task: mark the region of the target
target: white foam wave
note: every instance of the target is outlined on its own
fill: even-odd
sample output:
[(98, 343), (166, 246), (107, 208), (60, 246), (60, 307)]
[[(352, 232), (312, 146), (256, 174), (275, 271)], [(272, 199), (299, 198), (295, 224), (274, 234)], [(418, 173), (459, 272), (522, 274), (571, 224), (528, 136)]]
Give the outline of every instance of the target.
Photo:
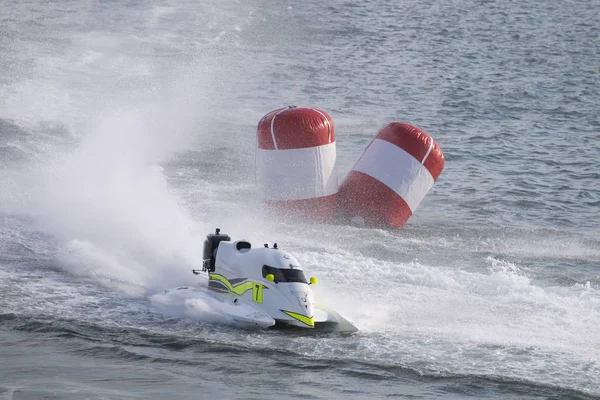
[(201, 290), (180, 290), (176, 288), (156, 294), (150, 297), (151, 304), (158, 310), (172, 316), (185, 317), (200, 321), (224, 324), (232, 324), (235, 322), (226, 315), (219, 312), (218, 301), (212, 298), (208, 293), (207, 289)]
[[(600, 353), (593, 349), (600, 348), (600, 339), (594, 321), (600, 318), (600, 292), (589, 286), (570, 288), (553, 287), (545, 288), (534, 285), (521, 268), (514, 264), (489, 258), (483, 261), (491, 265), (489, 273), (473, 272), (436, 266), (421, 265), (417, 262), (401, 263), (383, 261), (357, 255), (351, 258), (332, 253), (313, 252), (298, 256), (306, 268), (321, 277), (321, 285), (327, 288), (320, 294), (346, 312), (361, 326), (373, 326), (380, 332), (432, 335), (445, 338), (449, 342), (474, 343), (489, 345), (532, 345), (554, 351), (566, 350), (588, 356), (593, 353), (600, 360)], [(373, 324), (372, 313), (378, 322)]]

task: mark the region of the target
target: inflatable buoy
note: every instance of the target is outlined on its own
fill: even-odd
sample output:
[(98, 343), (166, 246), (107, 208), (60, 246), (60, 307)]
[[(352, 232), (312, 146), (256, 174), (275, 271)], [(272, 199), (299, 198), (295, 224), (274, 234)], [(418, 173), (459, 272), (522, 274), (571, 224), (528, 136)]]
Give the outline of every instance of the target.
[(337, 211), (337, 199), (338, 183), (334, 171), (336, 153), (333, 122), (328, 114), (318, 109), (289, 107), (275, 110), (265, 115), (258, 124), (257, 129), (258, 144), (256, 166), (258, 186), (267, 208), (282, 215), (290, 215), (318, 221), (330, 221), (334, 219)]
[(398, 228), (404, 226), (442, 171), (444, 166), (444, 157), (440, 148), (430, 136), (418, 128), (406, 123), (393, 122), (381, 129), (376, 137), (367, 148), (340, 187), (338, 195), (341, 214), (346, 220), (363, 223), (369, 226), (384, 226)]

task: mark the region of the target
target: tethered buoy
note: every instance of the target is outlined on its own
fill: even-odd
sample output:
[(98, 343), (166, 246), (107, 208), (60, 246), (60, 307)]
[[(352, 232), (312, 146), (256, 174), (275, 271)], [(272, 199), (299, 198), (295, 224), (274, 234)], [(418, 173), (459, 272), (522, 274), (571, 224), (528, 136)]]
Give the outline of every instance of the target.
[(290, 107), (275, 110), (265, 115), (258, 124), (257, 129), (258, 144), (256, 165), (258, 186), (267, 208), (281, 215), (290, 215), (322, 222), (334, 220), (337, 210), (337, 198), (338, 184), (334, 171), (336, 152), (333, 121), (326, 112), (313, 108), (300, 108)]
[(340, 187), (338, 195), (341, 215), (348, 221), (361, 222), (368, 226), (378, 226), (399, 228), (403, 227), (436, 180), (444, 168), (444, 157), (440, 148), (430, 136), (418, 128), (406, 123), (393, 122), (381, 129), (375, 139), (372, 141)]

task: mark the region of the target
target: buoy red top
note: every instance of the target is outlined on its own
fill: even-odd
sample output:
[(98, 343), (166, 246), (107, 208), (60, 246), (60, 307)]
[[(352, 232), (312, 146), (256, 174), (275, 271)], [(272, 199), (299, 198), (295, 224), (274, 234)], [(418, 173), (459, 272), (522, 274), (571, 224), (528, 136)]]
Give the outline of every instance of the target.
[(428, 135), (420, 129), (407, 123), (401, 122), (392, 122), (381, 129), (376, 138), (389, 142), (401, 148), (412, 156), (424, 166), (431, 174), (434, 180), (437, 180), (444, 167), (444, 157), (442, 151), (437, 143)]
[(334, 134), (334, 126), (330, 116), (324, 111), (312, 108), (301, 108), (289, 107), (276, 110), (269, 113), (262, 118), (257, 126), (258, 148), (265, 150), (280, 150), (306, 148), (325, 145), (335, 141)]

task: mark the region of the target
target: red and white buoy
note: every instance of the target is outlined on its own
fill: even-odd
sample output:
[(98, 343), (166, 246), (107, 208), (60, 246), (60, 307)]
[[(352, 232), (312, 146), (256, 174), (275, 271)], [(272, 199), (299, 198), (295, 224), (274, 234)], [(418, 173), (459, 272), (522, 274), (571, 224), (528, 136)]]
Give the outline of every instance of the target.
[(338, 183), (334, 171), (336, 153), (333, 122), (328, 114), (315, 108), (300, 108), (291, 107), (275, 110), (265, 115), (258, 124), (257, 129), (258, 146), (256, 167), (259, 190), (269, 210), (285, 215), (307, 218), (317, 221), (330, 221), (334, 219), (337, 211), (337, 199)]
[(403, 227), (434, 183), (444, 168), (444, 157), (440, 148), (430, 136), (418, 128), (406, 123), (393, 122), (381, 129), (375, 139), (372, 141), (340, 187), (339, 192), (339, 205), (342, 216), (349, 221), (361, 222), (370, 226)]

